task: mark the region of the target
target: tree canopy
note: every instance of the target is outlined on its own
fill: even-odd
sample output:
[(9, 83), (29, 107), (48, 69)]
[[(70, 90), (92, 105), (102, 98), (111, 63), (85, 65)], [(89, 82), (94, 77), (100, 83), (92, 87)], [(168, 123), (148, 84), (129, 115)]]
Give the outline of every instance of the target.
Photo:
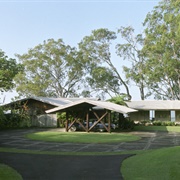
[(91, 34), (91, 35), (84, 37), (83, 39), (79, 44), (79, 48), (85, 62), (86, 66), (85, 68), (89, 71), (90, 76), (86, 78), (90, 86), (96, 91), (102, 91), (102, 92), (110, 95), (111, 97), (113, 93), (116, 96), (122, 94), (121, 87), (122, 86), (124, 87), (125, 91), (123, 94), (125, 93), (127, 95), (127, 99), (130, 101), (131, 97), (127, 83), (123, 80), (121, 73), (118, 71), (117, 67), (113, 64), (112, 60), (111, 51), (111, 45), (112, 43), (117, 37), (116, 33), (107, 29), (103, 28), (95, 30), (94, 30), (93, 30)]
[(19, 71), (20, 73), (21, 67), (22, 69), (21, 65), (18, 64), (15, 59), (9, 58), (4, 54), (6, 53), (1, 50), (0, 51), (0, 91), (2, 92), (10, 90), (14, 87), (14, 82), (13, 80), (16, 74), (17, 75)]
[(64, 97), (73, 96), (78, 96), (78, 94), (81, 89), (82, 84), (81, 83), (83, 79), (83, 74), (81, 62), (78, 58), (78, 54), (75, 48), (70, 47), (69, 45), (65, 45), (62, 39), (58, 39), (56, 42), (54, 39), (50, 39), (41, 44), (40, 44), (33, 48), (28, 51), (28, 53), (21, 55), (17, 55), (18, 58), (25, 67), (24, 71), (16, 77), (17, 88), (17, 92), (21, 95), (29, 96), (33, 95), (38, 96)]
[(127, 79), (129, 81), (127, 82), (129, 85), (131, 80), (139, 89), (141, 99), (144, 100), (146, 96), (145, 90), (146, 84), (144, 67), (146, 62), (145, 57), (142, 52), (142, 48), (144, 43), (144, 39), (142, 35), (143, 34), (139, 34), (135, 35), (134, 31), (135, 31), (133, 27), (129, 26), (127, 27), (122, 27), (119, 29), (118, 30), (118, 35), (119, 33), (125, 42), (121, 43), (118, 43), (116, 46), (117, 53), (119, 57), (123, 58), (124, 60), (132, 62), (131, 63), (131, 65), (129, 66), (124, 65), (123, 68), (124, 71)]
[[(180, 1), (174, 0), (162, 0), (152, 11), (148, 13), (144, 21), (144, 32), (140, 34), (135, 35), (135, 30), (132, 26), (125, 27), (121, 26), (116, 32), (105, 28), (93, 30), (90, 35), (84, 37), (80, 42), (77, 49), (65, 44), (62, 39), (55, 40), (51, 39), (47, 40), (33, 48), (23, 55), (16, 55), (24, 67), (24, 71), (18, 74), (15, 79), (17, 88), (17, 92), (21, 95), (28, 96), (33, 95), (38, 96), (73, 97), (78, 96), (89, 97), (95, 95), (104, 98), (108, 95), (111, 97), (119, 97), (123, 96), (125, 100), (131, 100), (132, 96), (130, 92), (130, 88), (132, 84), (138, 87), (141, 99), (144, 100), (149, 96), (153, 96), (157, 99), (180, 99), (180, 53), (179, 49), (180, 45)], [(1, 83), (1, 89), (9, 89), (12, 84), (7, 84), (8, 80), (4, 79)], [(5, 76), (8, 72), (4, 72), (4, 78), (10, 78)], [(17, 74), (13, 70), (12, 75)], [(2, 53), (0, 57), (5, 57)]]
[(154, 94), (155, 98), (162, 99), (180, 99), (180, 53), (179, 49), (180, 45), (180, 1), (174, 0), (168, 0), (164, 1), (161, 1), (158, 6), (154, 7), (153, 11), (147, 14), (147, 16), (144, 22), (145, 30), (145, 40), (143, 50), (146, 55), (148, 59), (146, 66), (146, 74), (148, 78), (148, 87), (150, 91), (150, 94)]

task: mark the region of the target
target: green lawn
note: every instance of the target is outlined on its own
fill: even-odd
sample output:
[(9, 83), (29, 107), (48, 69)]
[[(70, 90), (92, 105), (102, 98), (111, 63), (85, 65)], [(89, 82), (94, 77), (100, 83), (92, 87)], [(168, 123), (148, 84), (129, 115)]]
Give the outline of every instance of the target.
[(125, 180), (154, 180), (179, 180), (180, 178), (180, 146), (177, 147), (167, 148), (149, 151), (142, 151), (137, 155), (131, 157), (125, 160), (122, 165), (121, 171)]
[[(122, 152), (112, 152), (107, 154), (137, 154), (123, 161), (121, 169), (122, 174), (125, 180), (157, 180), (176, 180), (180, 179), (180, 146), (176, 147), (153, 150), (130, 151)], [(46, 131), (44, 132), (39, 132), (25, 135), (27, 136), (25, 137), (35, 140), (49, 141), (60, 142), (85, 143), (113, 143), (129, 141), (134, 141), (140, 139), (140, 137), (132, 135), (128, 133), (96, 133), (74, 132), (60, 132)], [(149, 131), (153, 130), (154, 131), (180, 132), (180, 127), (168, 126), (136, 126), (135, 130)], [(13, 151), (17, 153), (42, 153), (54, 155), (59, 155), (63, 152), (38, 152), (27, 150), (21, 150), (0, 148), (0, 151), (5, 152), (9, 152)], [(96, 152), (92, 153), (87, 153), (78, 152), (78, 154), (70, 153), (72, 155), (97, 155), (101, 154), (107, 155), (105, 153), (101, 153)], [(64, 152), (63, 151), (64, 155), (69, 155), (68, 153)]]
[(0, 164), (0, 179), (3, 180), (22, 180), (22, 176), (15, 171), (14, 169), (6, 165), (2, 164)]
[(174, 132), (180, 132), (180, 126), (135, 126), (134, 130), (137, 131), (159, 131)]
[(27, 136), (25, 137), (30, 139), (37, 140), (47, 141), (60, 142), (79, 143), (113, 143), (131, 141), (135, 141), (140, 139), (140, 137), (134, 135), (122, 133), (95, 133), (77, 132), (58, 132), (46, 131), (44, 132), (39, 132), (25, 135)]

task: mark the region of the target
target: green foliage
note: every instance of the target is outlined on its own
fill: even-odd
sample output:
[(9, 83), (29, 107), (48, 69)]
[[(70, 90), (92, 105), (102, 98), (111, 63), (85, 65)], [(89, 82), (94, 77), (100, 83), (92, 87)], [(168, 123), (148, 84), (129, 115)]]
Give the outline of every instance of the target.
[(148, 120), (142, 120), (144, 121), (140, 121), (135, 124), (138, 125), (147, 126), (152, 125), (152, 121)]
[(144, 24), (146, 28), (145, 31), (145, 43), (143, 49), (144, 54), (146, 54), (147, 61), (145, 71), (146, 69), (146, 74), (148, 81), (148, 86), (150, 91), (149, 94), (154, 94), (156, 99), (180, 99), (180, 54), (179, 50), (180, 42), (180, 1), (172, 0), (165, 1), (161, 1), (158, 6), (154, 7), (153, 11), (148, 14), (145, 20)]
[(58, 125), (56, 126), (61, 127), (65, 127), (66, 115), (66, 113), (64, 112), (60, 113), (57, 113), (57, 117)]
[(0, 129), (18, 128), (31, 127), (31, 121), (29, 115), (24, 111), (20, 112), (20, 111), (18, 112), (14, 110), (11, 110), (11, 113), (5, 114), (4, 113), (2, 109), (0, 109)]
[(135, 122), (127, 118), (124, 118), (124, 119), (120, 121), (119, 125), (119, 129), (124, 130), (133, 130), (135, 125), (134, 123)]
[(124, 42), (125, 40), (125, 43), (117, 44), (116, 47), (117, 55), (125, 60), (126, 60), (130, 61), (131, 65), (132, 66), (122, 66), (129, 84), (132, 80), (134, 82), (139, 89), (140, 95), (142, 100), (144, 100), (146, 95), (145, 92), (144, 93), (146, 83), (145, 72), (144, 65), (145, 67), (145, 57), (141, 49), (142, 49), (144, 43), (144, 39), (142, 35), (143, 34), (139, 34), (135, 35), (134, 31), (136, 31), (130, 26), (126, 27), (122, 27), (119, 29), (118, 30), (118, 34), (120, 34)]
[(167, 121), (163, 121), (162, 124), (164, 126), (175, 126), (175, 122)]
[(158, 120), (160, 121), (157, 120), (155, 121), (153, 121), (153, 125), (158, 126), (175, 126), (175, 122), (167, 121), (162, 121)]
[(81, 42), (79, 44), (80, 53), (81, 53), (83, 60), (84, 64), (84, 68), (85, 68), (87, 73), (86, 75), (87, 87), (91, 89), (95, 92), (102, 95), (109, 94), (109, 95), (114, 94), (120, 94), (120, 86), (124, 86), (128, 99), (132, 99), (131, 98), (128, 87), (126, 83), (121, 76), (121, 73), (120, 73), (112, 62), (111, 51), (112, 47), (112, 43), (117, 37), (116, 33), (107, 29), (102, 28), (92, 31), (91, 35), (87, 36), (85, 36)]
[(8, 58), (2, 50), (0, 50), (0, 91), (6, 91), (10, 90), (14, 87), (14, 83), (13, 80), (16, 74), (17, 74), (22, 70), (22, 66), (16, 63), (16, 60), (11, 58), (8, 59)]
[(20, 95), (29, 96), (47, 96), (62, 97), (75, 96), (79, 96), (79, 92), (82, 88), (83, 74), (82, 63), (80, 59), (79, 55), (76, 49), (64, 44), (63, 40), (59, 38), (56, 42), (54, 39), (49, 39), (43, 43), (38, 45), (32, 49), (29, 50), (28, 53), (21, 55), (17, 55), (18, 59), (21, 61), (25, 68), (23, 72), (17, 75), (15, 80), (17, 85), (17, 90)]
[(4, 113), (2, 108), (0, 106), (0, 129), (4, 127), (5, 126), (6, 118), (5, 114)]
[(158, 120), (160, 121), (156, 120), (154, 122), (153, 120), (153, 125), (157, 126), (161, 126), (162, 125), (162, 121)]
[(107, 101), (117, 104), (127, 106), (125, 102), (126, 98), (127, 98), (126, 95), (119, 95), (117, 96), (110, 98), (112, 99), (107, 100)]

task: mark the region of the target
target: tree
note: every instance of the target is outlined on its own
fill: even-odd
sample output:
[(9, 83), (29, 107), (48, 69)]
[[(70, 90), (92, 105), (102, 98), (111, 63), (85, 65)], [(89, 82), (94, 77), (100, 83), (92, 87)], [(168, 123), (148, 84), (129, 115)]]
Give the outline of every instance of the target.
[(0, 91), (2, 92), (10, 90), (14, 87), (14, 82), (13, 80), (15, 76), (16, 75), (20, 72), (22, 67), (21, 66), (21, 65), (17, 63), (15, 59), (9, 58), (5, 54), (1, 49), (0, 51)]
[(155, 98), (162, 99), (180, 99), (180, 50), (179, 52), (180, 42), (180, 1), (174, 0), (166, 0), (160, 2), (153, 10), (152, 12), (148, 13), (144, 22), (145, 30), (145, 43), (143, 49), (144, 53), (145, 53), (148, 60), (146, 64), (146, 74), (148, 81), (148, 85), (149, 89), (151, 89), (150, 93), (155, 94)]
[(50, 39), (41, 44), (29, 50), (28, 53), (21, 55), (17, 55), (17, 56), (24, 66), (24, 71), (16, 77), (17, 88), (17, 92), (21, 95), (30, 96), (34, 95), (37, 96), (45, 96), (64, 97), (79, 96), (82, 84), (83, 76), (83, 72), (81, 62), (78, 57), (78, 53), (75, 48), (70, 47), (69, 45), (65, 45), (62, 39), (58, 39), (56, 42), (54, 39)]
[(125, 101), (126, 97), (122, 95), (123, 96), (118, 95), (118, 96), (113, 97), (110, 99), (106, 101), (108, 101), (116, 104), (121, 105), (127, 106)]
[(90, 36), (88, 36), (84, 37), (82, 41), (79, 43), (79, 47), (84, 63), (84, 67), (88, 73), (86, 73), (90, 76), (86, 76), (86, 79), (89, 84), (93, 90), (99, 93), (101, 91), (105, 94), (109, 94), (110, 96), (114, 95), (118, 95), (122, 94), (120, 87), (123, 86), (125, 90), (125, 95), (126, 93), (129, 101), (131, 97), (128, 86), (121, 76), (121, 74), (120, 73), (112, 62), (111, 51), (111, 43), (117, 38), (116, 33), (107, 29), (105, 29), (101, 28), (101, 29), (94, 30)]
[(133, 81), (138, 88), (139, 88), (141, 99), (144, 100), (146, 96), (145, 91), (146, 84), (145, 77), (145, 68), (144, 70), (145, 62), (145, 57), (141, 50), (143, 46), (144, 42), (144, 40), (142, 34), (134, 35), (134, 29), (130, 26), (126, 27), (120, 27), (122, 28), (118, 29), (118, 32), (125, 41), (125, 43), (117, 44), (117, 46), (116, 47), (118, 56), (122, 57), (125, 60), (127, 60), (131, 62), (131, 67), (125, 66), (123, 66), (123, 69), (126, 75), (127, 80), (129, 81)]

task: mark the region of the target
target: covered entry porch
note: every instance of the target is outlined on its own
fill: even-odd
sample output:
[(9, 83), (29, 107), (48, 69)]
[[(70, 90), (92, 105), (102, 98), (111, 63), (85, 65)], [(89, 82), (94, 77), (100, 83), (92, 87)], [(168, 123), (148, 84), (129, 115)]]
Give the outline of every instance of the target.
[[(104, 130), (110, 133), (112, 128), (111, 123), (112, 121), (111, 112), (116, 112), (122, 114), (128, 114), (132, 112), (136, 112), (137, 110), (132, 109), (125, 106), (118, 105), (110, 102), (91, 100), (85, 99), (81, 99), (81, 100), (74, 102), (70, 103), (66, 105), (54, 108), (46, 111), (46, 113), (65, 112), (66, 112), (66, 129), (67, 133), (73, 126), (77, 125), (83, 130), (87, 132), (89, 132), (95, 129), (97, 125), (102, 125), (100, 126), (104, 128)], [(93, 123), (92, 120), (92, 116), (93, 118)]]

